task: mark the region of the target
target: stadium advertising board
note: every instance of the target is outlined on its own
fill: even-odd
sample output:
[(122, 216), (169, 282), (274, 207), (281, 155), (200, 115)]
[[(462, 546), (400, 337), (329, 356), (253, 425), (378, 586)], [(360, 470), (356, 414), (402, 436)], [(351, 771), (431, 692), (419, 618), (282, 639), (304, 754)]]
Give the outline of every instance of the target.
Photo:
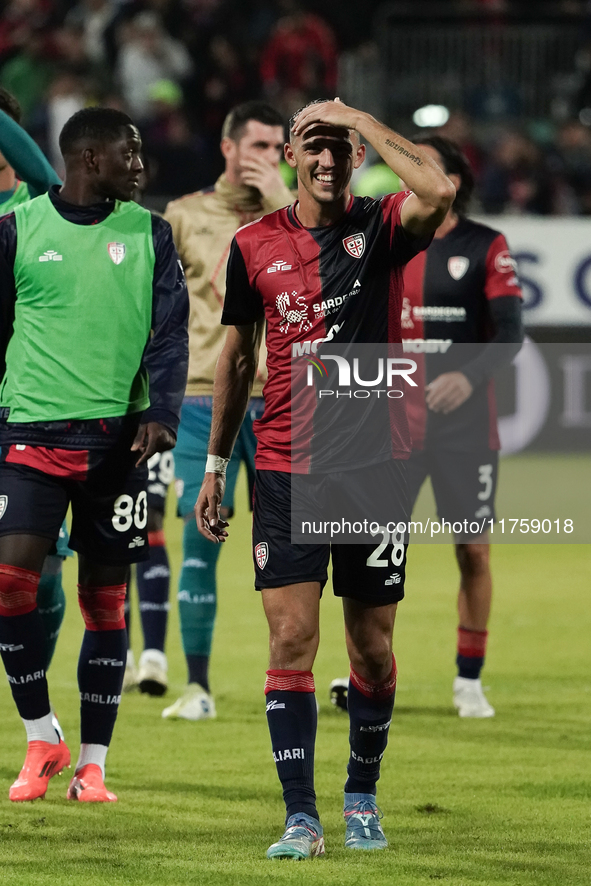
[(487, 216), (480, 219), (486, 224), (503, 232), (518, 266), (518, 271), (524, 297), (525, 322), (527, 326), (580, 326), (591, 325), (591, 246), (590, 227), (588, 219), (553, 218), (495, 217)]

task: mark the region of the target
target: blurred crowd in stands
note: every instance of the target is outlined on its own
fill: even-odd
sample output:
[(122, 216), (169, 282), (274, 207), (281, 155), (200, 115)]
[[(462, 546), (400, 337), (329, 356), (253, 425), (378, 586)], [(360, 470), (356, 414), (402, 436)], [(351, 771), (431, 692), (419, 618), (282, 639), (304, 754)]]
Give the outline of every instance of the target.
[[(0, 83), (17, 97), (23, 109), (23, 125), (34, 136), (58, 172), (62, 172), (57, 136), (67, 117), (83, 106), (99, 103), (127, 110), (141, 128), (149, 170), (148, 198), (153, 204), (210, 185), (220, 172), (219, 137), (222, 121), (232, 105), (253, 98), (266, 98), (287, 117), (313, 97), (338, 95), (340, 54), (366, 51), (374, 38), (373, 21), (381, 0), (377, 0), (259, 0), (4, 0), (0, 21)], [(585, 57), (585, 42), (591, 47), (591, 4), (585, 0), (558, 0), (554, 7), (580, 20), (582, 57), (577, 69), (578, 83), (572, 106), (562, 118), (540, 126), (512, 123), (487, 130), (476, 126), (462, 108), (454, 111), (441, 131), (458, 141), (471, 159), (477, 175), (478, 208), (487, 213), (570, 214), (591, 215), (591, 49)], [(439, 0), (470, 15), (488, 15), (501, 22), (510, 12), (528, 14), (545, 4), (508, 0)], [(413, 10), (421, 9), (422, 0), (414, 0)], [(431, 0), (424, 7), (432, 10), (438, 0)]]

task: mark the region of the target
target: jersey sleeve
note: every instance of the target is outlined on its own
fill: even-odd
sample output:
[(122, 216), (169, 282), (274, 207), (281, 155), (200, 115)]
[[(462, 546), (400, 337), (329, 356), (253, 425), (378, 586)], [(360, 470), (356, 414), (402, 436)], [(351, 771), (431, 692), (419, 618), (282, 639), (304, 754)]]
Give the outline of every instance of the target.
[(251, 285), (244, 257), (236, 238), (234, 238), (231, 245), (226, 274), (226, 291), (221, 323), (225, 325), (241, 326), (253, 324), (264, 317), (264, 305), (260, 293)]
[(184, 268), (186, 263), (183, 258), (183, 248), (184, 236), (183, 214), (173, 203), (169, 203), (166, 208), (163, 217), (171, 225), (174, 243)]
[(189, 299), (183, 270), (174, 244), (170, 225), (160, 217), (152, 216), (152, 227), (155, 257), (153, 281), (152, 320), (152, 336), (144, 352), (143, 365), (148, 370), (150, 407), (145, 411), (142, 419), (143, 423), (158, 422), (166, 426), (176, 435), (188, 372), (188, 327)]
[(489, 309), (493, 327), (493, 334), (487, 345), (477, 357), (463, 366), (461, 370), (471, 383), (473, 388), (489, 380), (501, 367), (510, 363), (520, 350), (524, 336), (521, 299), (513, 295), (501, 295), (490, 302)]
[(15, 171), (18, 177), (28, 185), (29, 194), (33, 198), (46, 192), (54, 184), (61, 185), (61, 180), (37, 145), (24, 129), (2, 110), (0, 110), (0, 151)]
[(499, 233), (490, 245), (486, 259), (485, 297), (489, 300), (504, 296), (515, 296), (521, 299), (522, 295), (517, 275), (517, 265), (510, 252), (504, 235)]
[(419, 253), (428, 248), (433, 238), (433, 234), (420, 237), (415, 236), (404, 229), (401, 220), (401, 210), (404, 203), (411, 195), (411, 190), (383, 196), (380, 201), (384, 222), (390, 231), (390, 241), (393, 263), (397, 265), (403, 265), (407, 263)]

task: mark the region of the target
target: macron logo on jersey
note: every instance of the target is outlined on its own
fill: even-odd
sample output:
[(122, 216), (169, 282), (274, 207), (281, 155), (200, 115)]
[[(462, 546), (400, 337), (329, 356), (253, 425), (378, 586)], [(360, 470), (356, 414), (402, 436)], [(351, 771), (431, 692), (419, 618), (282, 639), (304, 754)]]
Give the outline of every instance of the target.
[(279, 260), (272, 263), (272, 265), (267, 268), (267, 273), (275, 273), (281, 271), (286, 271), (292, 269), (292, 265), (286, 263), (282, 260)]
[(54, 250), (46, 250), (43, 255), (39, 256), (39, 262), (58, 261), (63, 261), (63, 256)]

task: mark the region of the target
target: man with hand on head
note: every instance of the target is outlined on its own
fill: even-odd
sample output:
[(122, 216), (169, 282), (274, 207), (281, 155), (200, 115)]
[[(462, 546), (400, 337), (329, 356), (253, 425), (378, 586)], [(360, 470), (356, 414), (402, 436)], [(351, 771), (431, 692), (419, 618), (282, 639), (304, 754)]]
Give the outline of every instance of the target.
[[(178, 595), (182, 640), (187, 664), (188, 684), (185, 693), (162, 713), (164, 718), (196, 720), (214, 717), (216, 712), (209, 681), (209, 664), (217, 605), (216, 569), (220, 548), (199, 534), (193, 516), (193, 508), (204, 473), (211, 422), (214, 372), (227, 332), (220, 324), (226, 287), (226, 266), (232, 239), (238, 228), (291, 202), (292, 196), (282, 180), (279, 169), (284, 143), (284, 122), (278, 112), (264, 102), (252, 101), (235, 107), (224, 122), (220, 147), (225, 160), (225, 171), (211, 189), (188, 195), (169, 204), (165, 216), (172, 226), (175, 242), (185, 271), (190, 297), (189, 345), (190, 353), (188, 381), (175, 453), (175, 467), (180, 516), (184, 519), (183, 556)], [(223, 512), (228, 517), (233, 511), (235, 486), (240, 463), (244, 461), (252, 487), (256, 443), (252, 428), (253, 421), (263, 413), (262, 378), (264, 371), (264, 356), (228, 470)]]
[[(213, 417), (205, 479), (196, 505), (197, 525), (205, 538), (224, 542), (227, 524), (219, 513), (224, 493), (225, 472), (248, 400), (256, 370), (259, 346), (266, 323), (268, 381), (265, 387), (265, 413), (255, 428), (258, 437), (253, 530), (256, 581), (270, 629), (270, 662), (265, 689), (267, 714), (275, 762), (286, 805), (286, 831), (267, 851), (268, 858), (309, 858), (324, 854), (324, 841), (314, 792), (314, 750), (317, 716), (312, 669), (319, 640), (319, 604), (332, 552), (334, 593), (343, 598), (346, 640), (351, 666), (349, 705), (351, 751), (344, 799), (345, 845), (352, 849), (383, 849), (388, 845), (380, 824), (375, 792), (393, 709), (396, 675), (392, 638), (397, 603), (403, 596), (406, 547), (402, 544), (294, 544), (291, 539), (291, 473), (303, 470), (292, 458), (291, 355), (295, 345), (329, 338), (332, 344), (362, 342), (400, 342), (402, 268), (416, 253), (426, 248), (456, 195), (452, 183), (426, 153), (365, 113), (337, 101), (312, 103), (295, 116), (284, 157), (298, 175), (298, 202), (266, 217), (236, 233), (229, 258), (223, 322), (230, 327), (216, 370)], [(405, 459), (411, 449), (404, 409), (397, 408), (392, 437), (380, 458), (340, 472), (342, 486), (385, 492), (406, 513)], [(350, 182), (353, 170), (362, 164), (366, 150), (359, 137), (367, 140), (412, 190), (378, 199), (351, 197)], [(398, 583), (389, 582), (390, 562), (398, 564)], [(267, 269), (283, 265), (280, 282)]]
[(61, 131), (60, 146), (67, 169), (63, 186), (21, 205), (0, 220), (0, 305), (6, 369), (0, 397), (0, 499), (4, 506), (0, 528), (0, 648), (12, 693), (27, 734), (27, 754), (21, 773), (8, 794), (12, 801), (32, 800), (45, 795), (49, 779), (70, 764), (70, 752), (52, 725), (46, 675), (46, 641), (36, 599), (42, 563), (56, 540), (69, 503), (72, 507), (71, 547), (79, 553), (79, 604), (86, 626), (77, 669), (81, 703), (81, 750), (67, 798), (84, 802), (116, 801), (117, 797), (104, 786), (104, 765), (117, 715), (125, 662), (126, 636), (123, 609), (129, 564), (146, 557), (146, 463), (153, 454), (173, 448), (187, 371), (187, 291), (169, 225), (131, 201), (142, 169), (140, 133), (127, 115), (111, 109), (87, 108), (73, 115)]

